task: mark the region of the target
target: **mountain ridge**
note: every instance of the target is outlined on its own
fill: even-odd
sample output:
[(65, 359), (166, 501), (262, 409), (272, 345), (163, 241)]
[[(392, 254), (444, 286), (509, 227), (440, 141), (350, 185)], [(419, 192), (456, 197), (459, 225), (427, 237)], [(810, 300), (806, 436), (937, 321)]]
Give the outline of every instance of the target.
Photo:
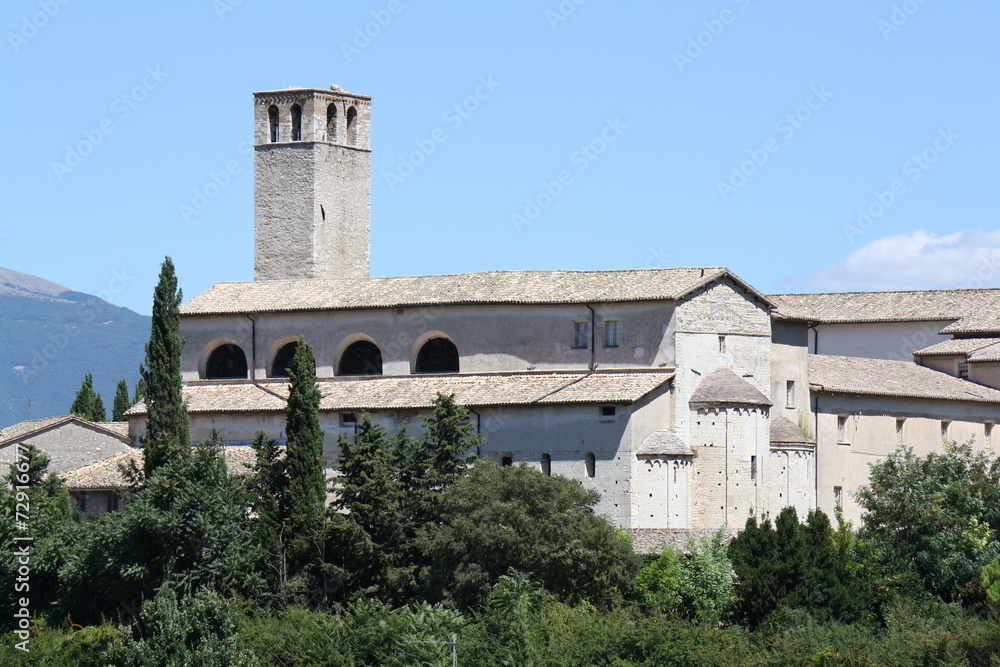
[(66, 414), (86, 374), (93, 373), (95, 389), (100, 392), (106, 408), (111, 409), (118, 380), (125, 377), (131, 394), (138, 376), (138, 369), (144, 358), (144, 347), (149, 335), (150, 318), (104, 300), (34, 275), (0, 267), (0, 428), (25, 420)]

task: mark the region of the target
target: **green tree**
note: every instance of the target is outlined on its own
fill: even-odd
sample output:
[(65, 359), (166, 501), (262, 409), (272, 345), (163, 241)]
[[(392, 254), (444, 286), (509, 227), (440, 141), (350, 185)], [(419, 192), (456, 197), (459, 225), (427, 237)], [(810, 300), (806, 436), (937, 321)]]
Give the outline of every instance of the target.
[(1000, 461), (982, 452), (974, 452), (970, 441), (963, 444), (947, 443), (943, 452), (933, 452), (922, 458), (915, 455), (911, 448), (901, 448), (871, 467), (869, 482), (854, 494), (866, 512), (862, 518), (861, 539), (870, 542), (882, 577), (908, 594), (918, 595), (926, 591), (947, 601), (966, 599), (984, 566), (1000, 555), (1000, 544), (997, 539), (1000, 528)]
[(101, 422), (106, 421), (106, 412), (100, 394), (95, 391), (93, 387), (93, 379), (92, 374), (87, 373), (81, 387), (78, 391), (70, 408), (70, 413), (87, 420), (97, 422)]
[(597, 604), (610, 604), (631, 589), (639, 563), (629, 541), (605, 519), (594, 515), (593, 506), (599, 499), (598, 492), (583, 489), (578, 482), (558, 476), (549, 477), (526, 465), (503, 467), (484, 459), (443, 492), (439, 503), (441, 523), (424, 527), (418, 541), (430, 566), (426, 589), (429, 598), (449, 599), (463, 609), (475, 609), (485, 601), (493, 585), (512, 568), (524, 573), (553, 593), (565, 599), (585, 599)]
[(728, 614), (736, 600), (731, 564), (724, 541), (724, 533), (721, 529), (713, 537), (699, 539), (689, 538), (684, 553), (665, 545), (660, 556), (643, 567), (636, 576), (636, 589), (647, 603), (681, 618), (695, 619), (715, 624)]
[(139, 373), (140, 371), (140, 376), (135, 385), (133, 399), (132, 397), (131, 405), (135, 405), (145, 400), (147, 392), (146, 383), (144, 376), (145, 372), (144, 367), (140, 366)]
[[(0, 488), (0, 542), (8, 546), (0, 552), (0, 603), (12, 610), (14, 601), (21, 597), (29, 597), (34, 610), (46, 613), (54, 610), (53, 605), (58, 602), (59, 589), (58, 572), (70, 555), (81, 531), (81, 526), (73, 521), (69, 493), (62, 479), (48, 473), (49, 457), (32, 444), (19, 443), (14, 450), (15, 459), (11, 464)], [(30, 559), (30, 577), (16, 581), (25, 554)], [(10, 618), (2, 620), (2, 627), (7, 628)]]
[(112, 421), (118, 422), (125, 421), (124, 413), (132, 406), (129, 400), (129, 395), (127, 382), (123, 377), (118, 383), (114, 400)]
[(183, 341), (179, 334), (179, 308), (182, 298), (170, 257), (166, 257), (162, 265), (157, 286), (154, 291), (150, 339), (146, 346), (146, 359), (142, 371), (146, 386), (147, 428), (145, 442), (144, 472), (147, 477), (174, 456), (186, 454), (191, 446), (188, 415), (182, 397), (181, 356)]
[(844, 622), (854, 622), (863, 619), (871, 603), (871, 583), (841, 548), (827, 516), (819, 510), (810, 511), (806, 524), (799, 524), (795, 507), (787, 506), (780, 512), (773, 528), (766, 516), (759, 525), (755, 517), (749, 518), (744, 529), (728, 546), (736, 578), (737, 605), (734, 612), (737, 620), (753, 628), (758, 627), (769, 615), (780, 607), (793, 607), (807, 610), (816, 617)]
[(253, 599), (262, 593), (263, 581), (256, 569), (261, 561), (249, 521), (244, 481), (227, 472), (216, 431), (209, 440), (193, 447), (189, 456), (175, 457), (155, 470), (127, 505), (126, 511), (107, 513), (94, 521), (60, 574), (66, 603), (79, 623), (86, 623), (101, 617), (135, 617), (143, 600), (151, 599), (162, 586), (169, 585), (181, 595), (191, 595), (206, 587), (226, 596), (238, 595)]
[(286, 583), (287, 573), (285, 565), (284, 534), (286, 523), (281, 511), (287, 483), (284, 458), (274, 440), (261, 431), (255, 437), (252, 443), (255, 454), (255, 463), (248, 481), (251, 508), (255, 516), (253, 523), (253, 532), (262, 554), (262, 569), (273, 590), (278, 590)]
[(286, 419), (286, 468), (288, 477), (287, 490), (283, 495), (282, 515), (288, 519), (287, 540), (290, 570), (295, 571), (320, 558), (326, 505), (326, 484), (323, 454), (323, 432), (320, 427), (319, 416), (320, 393), (316, 382), (315, 363), (311, 347), (300, 337), (297, 344), (290, 374)]

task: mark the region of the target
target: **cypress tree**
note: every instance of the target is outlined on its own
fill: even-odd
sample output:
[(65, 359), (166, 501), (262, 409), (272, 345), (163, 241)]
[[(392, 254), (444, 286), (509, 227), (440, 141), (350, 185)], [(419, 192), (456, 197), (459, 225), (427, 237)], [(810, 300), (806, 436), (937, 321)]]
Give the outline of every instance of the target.
[(284, 520), (281, 514), (281, 508), (287, 482), (285, 471), (285, 462), (275, 441), (260, 430), (255, 437), (251, 445), (255, 452), (255, 461), (252, 474), (248, 481), (251, 497), (251, 506), (256, 517), (253, 523), (253, 530), (257, 543), (262, 550), (264, 576), (275, 585), (275, 589), (284, 584), (285, 580), (283, 537)]
[(182, 298), (170, 257), (166, 257), (162, 265), (158, 283), (154, 291), (150, 340), (146, 346), (146, 359), (142, 370), (146, 388), (147, 423), (144, 470), (146, 477), (174, 456), (186, 454), (190, 448), (189, 419), (182, 399), (181, 356), (183, 341), (179, 335), (179, 308)]
[[(70, 413), (79, 417), (92, 421), (103, 421), (103, 418), (96, 418), (97, 408), (96, 404), (99, 399), (99, 395), (94, 391), (92, 374), (87, 373), (85, 377), (80, 389), (78, 391), (70, 408)], [(103, 413), (103, 403), (100, 407)]]
[(127, 382), (125, 379), (120, 379), (117, 386), (113, 407), (112, 421), (119, 422), (125, 420), (124, 413), (132, 406), (129, 402), (129, 396)]
[(131, 404), (135, 405), (140, 402), (145, 400), (147, 393), (146, 386), (146, 382), (144, 378), (145, 370), (141, 364), (139, 370), (140, 376), (135, 385), (133, 398)]
[(93, 398), (89, 420), (95, 422), (103, 422), (107, 421), (107, 413), (100, 393), (95, 392)]
[(297, 571), (314, 560), (310, 553), (314, 547), (320, 545), (325, 513), (326, 487), (323, 456), (323, 435), (319, 421), (320, 393), (316, 383), (315, 363), (311, 347), (300, 337), (297, 344), (289, 378), (290, 382), (286, 418), (286, 465), (288, 484), (283, 500), (282, 515), (288, 518), (288, 550), (291, 569)]

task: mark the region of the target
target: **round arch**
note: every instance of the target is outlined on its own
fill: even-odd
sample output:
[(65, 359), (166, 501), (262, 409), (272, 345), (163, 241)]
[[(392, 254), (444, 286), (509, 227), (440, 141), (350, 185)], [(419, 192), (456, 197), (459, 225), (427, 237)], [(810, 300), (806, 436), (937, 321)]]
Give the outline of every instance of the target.
[(428, 332), (420, 337), (415, 344), (412, 369), (414, 374), (431, 373), (457, 373), (461, 370), (457, 347), (450, 337), (441, 332)]
[(298, 335), (288, 335), (277, 339), (272, 345), (267, 356), (268, 362), (266, 373), (266, 377), (283, 378), (288, 378), (288, 372), (286, 369), (290, 367), (296, 344), (298, 340)]
[(383, 371), (382, 365), (383, 363), (381, 350), (374, 342), (362, 339), (349, 344), (340, 357), (336, 375), (343, 376), (382, 375)]
[[(382, 375), (382, 361), (381, 348), (375, 340), (366, 334), (358, 332), (344, 337), (338, 345), (335, 351), (334, 362), (335, 376), (348, 375)], [(374, 358), (369, 359), (370, 363), (365, 366), (373, 369), (377, 367), (378, 371), (374, 372), (343, 373), (341, 368), (348, 354), (354, 355), (366, 349), (371, 352), (373, 347), (378, 353), (377, 365)], [(369, 345), (356, 346), (360, 343), (366, 343)], [(347, 352), (353, 348), (354, 352)]]
[(246, 379), (248, 375), (247, 357), (243, 349), (234, 341), (230, 339), (217, 339), (203, 349), (200, 367), (200, 378), (205, 379)]

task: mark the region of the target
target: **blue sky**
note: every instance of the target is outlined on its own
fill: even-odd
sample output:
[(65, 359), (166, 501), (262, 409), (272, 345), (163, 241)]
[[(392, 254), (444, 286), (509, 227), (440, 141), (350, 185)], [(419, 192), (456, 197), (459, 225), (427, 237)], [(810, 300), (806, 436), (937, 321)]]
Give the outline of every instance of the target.
[(172, 255), (187, 299), (220, 281), (253, 278), (252, 91), (336, 85), (373, 96), (372, 275), (411, 275), (503, 269), (605, 269), (666, 266), (728, 266), (764, 292), (1000, 286), (997, 182), (999, 137), (1000, 6), (984, 0), (945, 4), (939, 0), (876, 1), (849, 4), (729, 0), (693, 3), (546, 0), (505, 3), (334, 2), (241, 0), (179, 0), (167, 4), (38, 0), (5, 3), (1, 60), (9, 98), (0, 111), (6, 135), (2, 173), (5, 213), (0, 220), (0, 265), (43, 277), (148, 314), (160, 261)]

